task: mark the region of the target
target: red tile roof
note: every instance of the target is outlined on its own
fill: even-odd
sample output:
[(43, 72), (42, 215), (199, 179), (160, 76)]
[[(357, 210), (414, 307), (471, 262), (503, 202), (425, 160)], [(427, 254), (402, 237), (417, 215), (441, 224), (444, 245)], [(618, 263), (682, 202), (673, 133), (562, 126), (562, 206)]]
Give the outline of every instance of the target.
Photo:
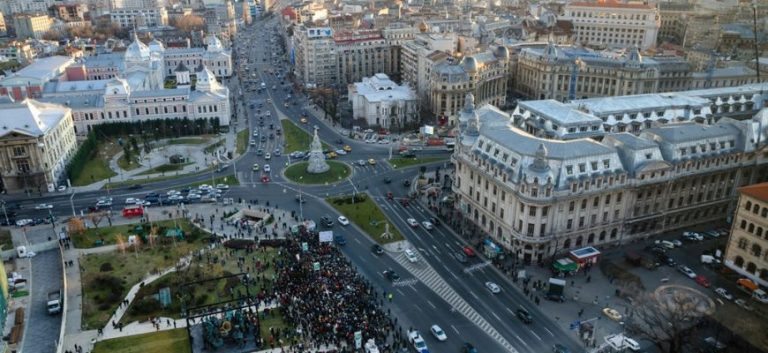
[(768, 182), (756, 184), (743, 187), (739, 189), (740, 193), (746, 195), (763, 202), (768, 202)]

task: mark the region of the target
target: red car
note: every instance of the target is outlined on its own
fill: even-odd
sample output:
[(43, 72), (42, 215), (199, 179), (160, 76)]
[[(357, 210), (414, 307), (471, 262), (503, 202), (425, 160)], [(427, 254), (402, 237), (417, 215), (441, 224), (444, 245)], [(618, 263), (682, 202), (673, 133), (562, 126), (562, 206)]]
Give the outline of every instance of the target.
[(694, 280), (695, 280), (695, 282), (702, 286), (706, 288), (708, 288), (710, 287), (710, 283), (707, 278), (702, 275), (697, 275)]
[(263, 183), (269, 183), (270, 181), (270, 177), (265, 175), (261, 177), (262, 184)]
[(473, 249), (469, 246), (465, 246), (463, 249), (464, 254), (468, 257), (474, 257), (475, 255), (475, 253)]
[(393, 193), (391, 192), (387, 192), (386, 196), (387, 198), (387, 200), (393, 200)]

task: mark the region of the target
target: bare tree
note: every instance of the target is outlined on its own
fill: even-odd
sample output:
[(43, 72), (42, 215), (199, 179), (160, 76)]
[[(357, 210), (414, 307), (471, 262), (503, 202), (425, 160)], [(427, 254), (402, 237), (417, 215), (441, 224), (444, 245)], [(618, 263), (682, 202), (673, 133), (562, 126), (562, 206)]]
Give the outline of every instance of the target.
[(644, 337), (653, 342), (661, 352), (670, 353), (678, 353), (687, 352), (695, 333), (705, 314), (701, 310), (704, 299), (696, 295), (691, 295), (691, 292), (684, 291), (680, 292), (662, 294), (658, 300), (654, 293), (643, 294), (634, 298), (634, 301), (625, 324), (627, 331), (632, 332)]
[(172, 25), (182, 32), (190, 33), (196, 31), (203, 30), (205, 27), (205, 22), (203, 18), (195, 15), (187, 14), (175, 20)]

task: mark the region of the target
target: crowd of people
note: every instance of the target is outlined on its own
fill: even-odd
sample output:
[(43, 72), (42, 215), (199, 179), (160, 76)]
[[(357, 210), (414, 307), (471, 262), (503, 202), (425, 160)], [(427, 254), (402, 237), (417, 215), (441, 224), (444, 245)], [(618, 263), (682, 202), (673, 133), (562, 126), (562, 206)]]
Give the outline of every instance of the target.
[(301, 230), (298, 235), (289, 237), (283, 249), (286, 253), (277, 269), (277, 276), (274, 289), (288, 324), (300, 331), (304, 342), (308, 342), (312, 345), (334, 346), (342, 352), (354, 350), (354, 334), (359, 330), (362, 334), (362, 343), (372, 338), (386, 352), (402, 345), (402, 331), (394, 329), (397, 321), (391, 318), (388, 310), (382, 308), (384, 296), (376, 291), (362, 276), (357, 273), (350, 263), (332, 243), (320, 243), (318, 233)]

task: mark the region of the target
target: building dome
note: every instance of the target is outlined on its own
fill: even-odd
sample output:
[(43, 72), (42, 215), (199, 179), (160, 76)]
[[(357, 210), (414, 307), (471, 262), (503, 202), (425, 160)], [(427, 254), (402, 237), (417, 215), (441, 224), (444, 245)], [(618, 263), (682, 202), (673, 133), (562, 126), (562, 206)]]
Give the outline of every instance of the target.
[(132, 43), (126, 48), (124, 59), (127, 62), (144, 62), (150, 60), (150, 51), (148, 47), (138, 39), (138, 38), (134, 33), (134, 39)]
[(478, 64), (475, 58), (471, 56), (466, 56), (462, 61), (463, 66), (465, 71), (469, 73), (473, 73), (477, 72), (478, 68)]
[(165, 51), (165, 48), (163, 44), (159, 40), (155, 39), (153, 39), (148, 45), (150, 52), (158, 52), (160, 53)]
[(219, 52), (223, 50), (223, 47), (221, 42), (215, 35), (211, 35), (206, 39), (207, 49), (210, 52)]
[(510, 56), (509, 51), (506, 47), (502, 45), (497, 48), (494, 53), (495, 56), (500, 59), (509, 59)]

